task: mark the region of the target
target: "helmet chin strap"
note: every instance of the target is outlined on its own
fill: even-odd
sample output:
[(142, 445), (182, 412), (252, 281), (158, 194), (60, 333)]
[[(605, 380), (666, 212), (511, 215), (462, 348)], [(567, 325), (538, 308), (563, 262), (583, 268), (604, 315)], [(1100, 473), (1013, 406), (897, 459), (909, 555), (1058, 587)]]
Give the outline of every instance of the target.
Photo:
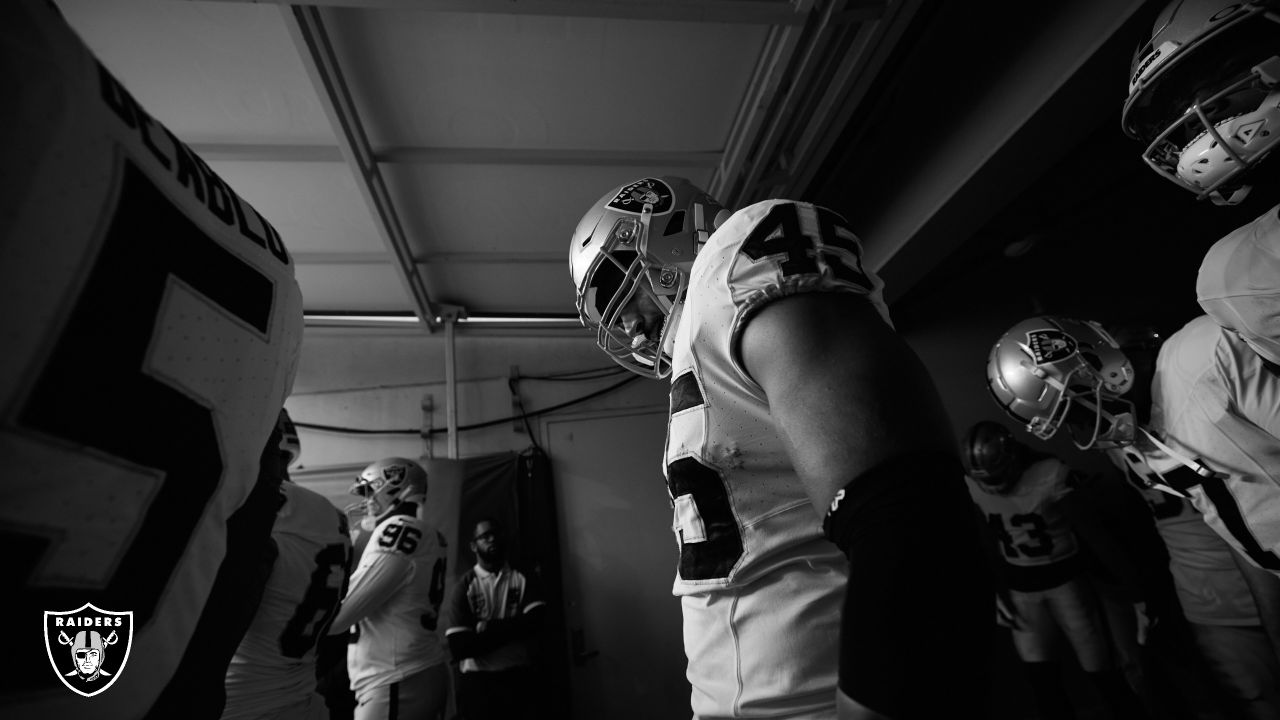
[(663, 356), (668, 357), (673, 357), (675, 338), (678, 325), (683, 309), (684, 303), (681, 301), (672, 301), (667, 309), (667, 315), (661, 339), (661, 346), (660, 351)]
[[(1174, 483), (1168, 480), (1165, 476), (1180, 471), (1190, 470), (1200, 477), (1206, 479), (1217, 477), (1218, 473), (1210, 469), (1198, 460), (1190, 458), (1166, 444), (1154, 433), (1139, 424), (1138, 429), (1145, 441), (1155, 450), (1134, 448), (1136, 457), (1127, 452), (1121, 452), (1125, 462), (1148, 487), (1183, 498), (1189, 497), (1185, 492), (1176, 488), (1177, 484), (1186, 485), (1186, 483)], [(1163, 470), (1157, 469), (1156, 464), (1169, 466)], [(1162, 460), (1174, 462), (1158, 462)], [(1152, 460), (1158, 461), (1153, 465)]]

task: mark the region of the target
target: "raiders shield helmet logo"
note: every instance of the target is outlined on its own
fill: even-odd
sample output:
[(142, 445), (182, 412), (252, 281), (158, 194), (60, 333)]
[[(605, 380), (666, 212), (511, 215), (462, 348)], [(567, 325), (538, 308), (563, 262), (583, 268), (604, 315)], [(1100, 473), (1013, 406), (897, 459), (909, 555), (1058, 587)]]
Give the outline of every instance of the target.
[(133, 630), (133, 611), (118, 612), (99, 609), (89, 602), (74, 611), (44, 611), (44, 631), (47, 653), (54, 672), (69, 690), (86, 697), (92, 697), (105, 691), (119, 678), (129, 657)]
[(1043, 365), (1062, 360), (1071, 356), (1077, 352), (1077, 344), (1074, 338), (1059, 329), (1042, 329), (1028, 332), (1026, 346), (1030, 351), (1033, 362), (1037, 365)]
[(657, 215), (670, 211), (673, 204), (673, 191), (666, 183), (659, 179), (648, 178), (625, 185), (618, 193), (606, 206), (616, 210), (640, 214), (645, 204), (652, 204), (652, 214)]

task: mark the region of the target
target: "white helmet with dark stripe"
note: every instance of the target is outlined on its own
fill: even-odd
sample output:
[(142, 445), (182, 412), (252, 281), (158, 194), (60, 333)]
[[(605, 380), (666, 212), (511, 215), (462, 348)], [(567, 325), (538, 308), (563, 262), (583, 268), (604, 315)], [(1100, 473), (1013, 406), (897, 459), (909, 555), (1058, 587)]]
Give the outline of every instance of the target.
[[(597, 330), (597, 343), (617, 364), (645, 377), (666, 377), (670, 372), (670, 352), (694, 257), (716, 226), (730, 214), (715, 199), (683, 177), (643, 178), (616, 188), (602, 197), (581, 220), (571, 239), (570, 257), (571, 275), (576, 288), (578, 312), (584, 326)], [(621, 316), (625, 305), (639, 294), (645, 294), (662, 313), (660, 327), (624, 328)]]
[(1157, 17), (1149, 39), (1135, 54), (1130, 73), (1129, 94), (1122, 113), (1122, 127), (1128, 135), (1146, 144), (1142, 159), (1161, 176), (1217, 204), (1236, 204), (1243, 200), (1249, 190), (1247, 175), (1280, 144), (1280, 0), (1236, 2), (1229, 0), (1173, 0)]
[(402, 503), (424, 501), (427, 493), (427, 473), (416, 461), (401, 457), (387, 457), (372, 463), (363, 470), (352, 487), (350, 493), (364, 498), (368, 516), (380, 521)]
[(1119, 447), (1133, 442), (1136, 426), (1133, 403), (1121, 397), (1132, 388), (1135, 380), (1133, 366), (1114, 339), (1096, 322), (1048, 316), (1036, 316), (1017, 323), (993, 345), (987, 364), (988, 388), (998, 405), (1033, 434), (1044, 440), (1052, 438), (1063, 425), (1067, 427), (1079, 449)]

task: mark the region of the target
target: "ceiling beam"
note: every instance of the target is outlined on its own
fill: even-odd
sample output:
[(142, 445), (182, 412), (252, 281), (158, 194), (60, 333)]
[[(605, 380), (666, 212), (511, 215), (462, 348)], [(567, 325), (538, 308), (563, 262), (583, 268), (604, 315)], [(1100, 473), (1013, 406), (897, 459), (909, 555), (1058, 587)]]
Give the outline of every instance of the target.
[(397, 260), (399, 276), (410, 296), (418, 316), (425, 327), (433, 332), (441, 326), (441, 311), (430, 295), (414, 261), (411, 247), (377, 163), (324, 26), (319, 10), (313, 7), (287, 6), (282, 8), (283, 19), (338, 140), (341, 154), (356, 178), (358, 187), (388, 248)]
[(310, 0), (304, 4), (285, 0), (197, 0), (203, 2), (211, 1), (302, 6), (317, 6), (341, 8), (483, 13), (660, 21), (699, 22), (729, 24), (796, 25), (804, 23), (804, 15), (796, 11), (792, 0), (519, 0), (373, 0)]
[[(722, 155), (722, 151), (674, 151), (490, 148), (454, 148), (411, 146), (396, 146), (372, 149), (373, 160), (378, 163), (469, 164), (561, 166), (601, 166), (707, 168), (716, 167)], [(240, 162), (344, 162), (340, 147), (320, 145), (201, 143), (192, 143), (191, 148), (206, 160)]]
[(708, 186), (708, 192), (714, 197), (729, 201), (729, 186), (738, 177), (747, 161), (748, 153), (753, 148), (778, 91), (803, 29), (793, 26), (771, 28), (762, 49), (728, 135), (725, 150)]
[(798, 117), (804, 118), (789, 133), (779, 156), (780, 163), (774, 172), (779, 174), (772, 187), (763, 187), (758, 190), (760, 197), (797, 197), (808, 186), (826, 154), (831, 150), (855, 110), (863, 100), (925, 0), (900, 0), (889, 5), (883, 16), (873, 19), (860, 18), (857, 22), (846, 24), (845, 37), (837, 45), (829, 62), (835, 65), (830, 81), (811, 99), (810, 108)]
[(340, 163), (345, 161), (339, 146), (324, 145), (272, 144), (202, 143), (189, 143), (190, 148), (207, 161), (252, 162), (321, 162)]
[(818, 151), (828, 149), (844, 114), (844, 99), (852, 94), (855, 87), (865, 88), (888, 54), (887, 50), (923, 0), (902, 0), (893, 3), (844, 0), (806, 3), (809, 22), (802, 28), (772, 28), (732, 127), (723, 160), (710, 185), (711, 193), (734, 208), (794, 189), (796, 173), (819, 159)]
[(297, 265), (385, 265), (394, 264), (395, 260), (391, 254), (376, 252), (357, 253), (356, 252), (300, 252), (291, 254)]
[(720, 151), (640, 151), (561, 149), (407, 147), (386, 147), (377, 151), (378, 161), (392, 163), (438, 163), (560, 166), (613, 166), (707, 168), (715, 166), (721, 155)]

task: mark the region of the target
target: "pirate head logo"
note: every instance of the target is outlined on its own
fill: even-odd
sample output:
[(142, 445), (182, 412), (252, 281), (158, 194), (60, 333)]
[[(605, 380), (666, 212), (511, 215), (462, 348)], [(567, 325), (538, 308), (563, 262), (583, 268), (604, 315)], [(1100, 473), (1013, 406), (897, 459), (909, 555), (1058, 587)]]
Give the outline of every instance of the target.
[(647, 178), (629, 184), (623, 187), (606, 206), (610, 208), (626, 212), (641, 213), (646, 204), (652, 205), (652, 213), (656, 215), (664, 213), (670, 210), (673, 204), (673, 192), (669, 186), (661, 180), (652, 178)]
[(69, 689), (85, 697), (92, 697), (107, 690), (119, 676), (127, 662), (131, 646), (133, 626), (133, 612), (105, 611), (87, 603), (75, 611), (44, 611), (44, 628), (47, 654), (56, 674)]
[(402, 481), (405, 477), (407, 468), (401, 465), (388, 465), (383, 470), (383, 477), (388, 483), (396, 484)]
[(1028, 332), (1026, 346), (1030, 351), (1033, 362), (1037, 365), (1043, 365), (1065, 359), (1076, 353), (1077, 349), (1077, 344), (1074, 338), (1059, 329), (1042, 329)]

